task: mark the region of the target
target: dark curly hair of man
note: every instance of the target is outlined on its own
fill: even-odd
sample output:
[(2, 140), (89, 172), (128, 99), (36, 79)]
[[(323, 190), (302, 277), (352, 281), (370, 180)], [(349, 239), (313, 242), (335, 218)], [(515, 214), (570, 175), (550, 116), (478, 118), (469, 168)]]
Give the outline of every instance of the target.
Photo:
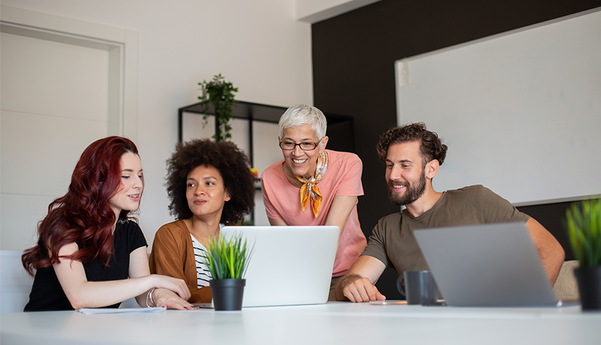
[(387, 152), (390, 145), (407, 142), (418, 141), (421, 143), (420, 148), (420, 154), (424, 159), (423, 166), (436, 158), (441, 166), (446, 158), (447, 145), (443, 144), (437, 134), (437, 133), (427, 130), (425, 124), (420, 122), (392, 128), (381, 135), (377, 146), (377, 150), (379, 158), (382, 163), (386, 163)]
[(166, 186), (168, 195), (171, 201), (169, 207), (170, 213), (180, 220), (191, 218), (193, 214), (189, 207), (186, 196), (187, 176), (192, 170), (199, 166), (212, 166), (218, 170), (224, 182), (224, 186), (231, 198), (224, 206), (221, 218), (221, 223), (236, 223), (243, 219), (245, 215), (250, 213), (254, 206), (255, 178), (250, 171), (250, 163), (246, 154), (233, 143), (226, 141), (216, 143), (209, 139), (197, 139), (182, 143), (177, 143), (176, 149), (171, 158), (167, 160), (167, 169)]

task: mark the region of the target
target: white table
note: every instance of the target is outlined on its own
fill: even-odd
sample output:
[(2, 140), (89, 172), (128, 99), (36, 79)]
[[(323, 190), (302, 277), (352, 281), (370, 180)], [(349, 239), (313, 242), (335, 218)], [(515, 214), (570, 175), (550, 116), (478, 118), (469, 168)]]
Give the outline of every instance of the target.
[(472, 308), (430, 307), (399, 305), (380, 306), (342, 302), (331, 302), (323, 305), (253, 308), (247, 308), (237, 312), (216, 312), (208, 309), (191, 311), (167, 311), (155, 313), (89, 315), (74, 312), (45, 312), (0, 314), (0, 341), (3, 345), (22, 344), (207, 344), (368, 344), (530, 344), (601, 344), (601, 313), (582, 313), (579, 306), (559, 308)]

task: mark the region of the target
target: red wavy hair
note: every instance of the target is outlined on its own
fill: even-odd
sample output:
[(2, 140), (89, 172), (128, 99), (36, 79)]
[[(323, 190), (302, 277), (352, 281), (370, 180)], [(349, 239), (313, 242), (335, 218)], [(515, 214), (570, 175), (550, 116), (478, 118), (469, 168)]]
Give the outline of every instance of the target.
[[(73, 172), (68, 191), (65, 195), (55, 200), (49, 205), (47, 216), (38, 223), (38, 231), (39, 239), (37, 245), (24, 251), (22, 258), (22, 264), (29, 274), (33, 275), (35, 269), (49, 267), (55, 263), (59, 262), (59, 250), (65, 245), (72, 243), (78, 243), (80, 249), (65, 258), (84, 262), (89, 262), (99, 257), (106, 267), (113, 252), (113, 229), (115, 225), (115, 214), (109, 205), (110, 198), (116, 194), (121, 186), (121, 170), (120, 161), (123, 154), (130, 152), (138, 155), (138, 150), (134, 143), (125, 137), (112, 136), (95, 141), (84, 150)], [(130, 211), (122, 210), (119, 219), (127, 219)]]

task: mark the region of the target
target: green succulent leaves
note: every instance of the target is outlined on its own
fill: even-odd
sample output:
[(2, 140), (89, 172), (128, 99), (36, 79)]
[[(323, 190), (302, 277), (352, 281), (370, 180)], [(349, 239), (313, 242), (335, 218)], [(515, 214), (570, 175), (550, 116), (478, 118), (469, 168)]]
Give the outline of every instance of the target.
[(599, 199), (587, 200), (572, 204), (570, 208), (566, 211), (566, 219), (565, 224), (572, 249), (576, 257), (580, 262), (580, 267), (592, 267), (601, 266), (601, 198)]
[(209, 238), (208, 248), (204, 252), (204, 259), (213, 280), (214, 279), (243, 279), (251, 257), (253, 249), (248, 247), (246, 239), (243, 240), (241, 235), (235, 234), (227, 241), (223, 235)]

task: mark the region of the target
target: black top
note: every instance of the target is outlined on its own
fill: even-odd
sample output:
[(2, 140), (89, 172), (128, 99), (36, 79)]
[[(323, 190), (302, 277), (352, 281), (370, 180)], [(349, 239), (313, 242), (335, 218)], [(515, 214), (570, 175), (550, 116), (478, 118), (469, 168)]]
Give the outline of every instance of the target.
[[(129, 276), (129, 265), (130, 253), (136, 249), (148, 245), (138, 224), (132, 221), (118, 221), (114, 233), (114, 254), (109, 261), (109, 267), (105, 267), (98, 257), (91, 262), (83, 263), (84, 268), (86, 275), (88, 281), (103, 281), (127, 279)], [(40, 268), (36, 272), (31, 292), (29, 297), (29, 301), (23, 311), (41, 311), (64, 310), (73, 310), (73, 309), (60, 284), (56, 275), (53, 266), (45, 268)], [(117, 308), (120, 303), (106, 307)]]

